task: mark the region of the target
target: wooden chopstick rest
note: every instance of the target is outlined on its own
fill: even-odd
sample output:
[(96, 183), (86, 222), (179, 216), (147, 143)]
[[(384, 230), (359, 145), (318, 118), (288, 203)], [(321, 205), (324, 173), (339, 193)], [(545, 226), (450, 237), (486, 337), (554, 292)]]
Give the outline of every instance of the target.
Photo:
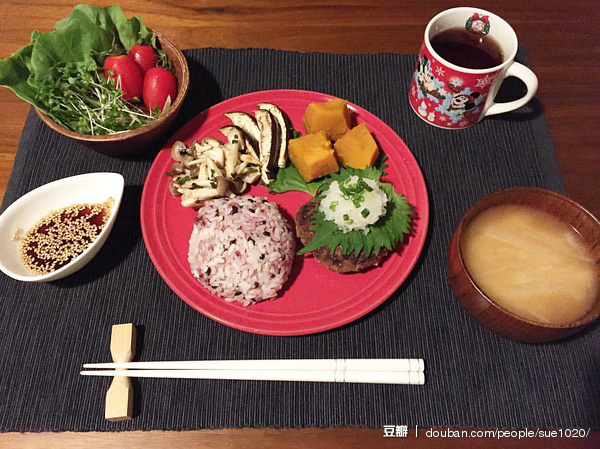
[[(129, 377), (115, 377), (112, 382), (106, 395), (105, 410), (105, 419), (112, 421), (117, 421), (131, 419), (133, 414), (133, 388)], [(136, 351), (136, 327), (131, 323), (112, 325), (111, 342), (110, 348), (113, 361), (117, 363), (124, 363), (132, 361)]]

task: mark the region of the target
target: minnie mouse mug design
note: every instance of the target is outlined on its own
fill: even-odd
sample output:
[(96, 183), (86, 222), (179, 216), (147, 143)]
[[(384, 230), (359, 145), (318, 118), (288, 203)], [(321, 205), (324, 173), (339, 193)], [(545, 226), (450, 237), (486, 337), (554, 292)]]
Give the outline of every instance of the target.
[[(511, 26), (500, 17), (490, 12), (470, 7), (458, 7), (441, 12), (430, 21), (425, 30), (424, 40), (410, 87), (409, 100), (412, 107), (419, 117), (428, 123), (445, 129), (459, 129), (469, 127), (477, 123), (486, 116), (512, 111), (526, 104), (536, 94), (538, 83), (536, 75), (528, 68), (514, 60), (518, 45), (517, 37)], [(503, 62), (495, 67), (483, 69), (473, 69), (461, 67), (446, 60), (436, 53), (431, 44), (431, 39), (444, 30), (460, 27), (469, 32), (491, 37), (497, 42), (504, 55)], [(513, 76), (521, 79), (527, 87), (527, 94), (520, 99), (505, 103), (495, 103), (494, 99), (504, 79)]]

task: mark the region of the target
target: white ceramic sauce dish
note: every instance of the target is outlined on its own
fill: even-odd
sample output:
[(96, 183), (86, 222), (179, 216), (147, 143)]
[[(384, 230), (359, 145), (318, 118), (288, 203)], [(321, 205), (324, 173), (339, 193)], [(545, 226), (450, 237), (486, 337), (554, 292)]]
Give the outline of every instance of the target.
[[(0, 217), (0, 270), (16, 280), (28, 282), (47, 282), (63, 278), (83, 268), (98, 252), (105, 242), (112, 229), (118, 213), (124, 190), (124, 178), (121, 174), (104, 172), (84, 174), (61, 179), (44, 185), (24, 195), (8, 207)], [(66, 265), (50, 273), (38, 275), (26, 268), (20, 257), (20, 240), (13, 239), (17, 230), (21, 236), (31, 228), (40, 220), (54, 211), (77, 204), (94, 203), (102, 203), (110, 198), (114, 199), (109, 218), (100, 233), (87, 249)]]

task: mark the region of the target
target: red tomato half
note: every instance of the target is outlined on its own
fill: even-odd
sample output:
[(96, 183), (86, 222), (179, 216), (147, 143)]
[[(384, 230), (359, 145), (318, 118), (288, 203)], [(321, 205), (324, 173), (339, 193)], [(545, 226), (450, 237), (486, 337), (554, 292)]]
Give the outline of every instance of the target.
[(141, 70), (142, 74), (151, 68), (156, 67), (158, 61), (158, 57), (155, 51), (152, 47), (148, 46), (140, 45), (134, 45), (129, 51), (129, 56), (137, 63)]
[(136, 97), (141, 98), (142, 93), (143, 79), (141, 71), (135, 62), (128, 55), (112, 56), (107, 57), (104, 63), (104, 77), (113, 79), (116, 87), (122, 89), (124, 100), (130, 100)]
[(151, 68), (145, 74), (143, 82), (143, 99), (145, 104), (149, 111), (153, 111), (157, 106), (161, 112), (165, 103), (165, 102), (170, 95), (172, 104), (174, 102), (177, 94), (177, 81), (174, 75), (168, 70), (161, 68)]

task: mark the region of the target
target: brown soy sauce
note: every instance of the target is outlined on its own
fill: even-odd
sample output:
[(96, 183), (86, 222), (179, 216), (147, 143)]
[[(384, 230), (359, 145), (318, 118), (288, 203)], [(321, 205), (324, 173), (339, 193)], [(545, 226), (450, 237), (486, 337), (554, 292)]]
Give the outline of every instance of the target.
[(65, 266), (87, 249), (100, 233), (108, 220), (114, 200), (110, 198), (104, 203), (77, 204), (53, 212), (42, 219), (27, 232), (21, 243), (21, 259), (27, 268), (39, 275), (47, 274)]
[(437, 54), (447, 61), (464, 68), (473, 69), (485, 69), (494, 67), (501, 64), (504, 60), (504, 54), (500, 46), (494, 39), (489, 36), (473, 32), (460, 27), (447, 29), (434, 36), (431, 40), (431, 45)]

